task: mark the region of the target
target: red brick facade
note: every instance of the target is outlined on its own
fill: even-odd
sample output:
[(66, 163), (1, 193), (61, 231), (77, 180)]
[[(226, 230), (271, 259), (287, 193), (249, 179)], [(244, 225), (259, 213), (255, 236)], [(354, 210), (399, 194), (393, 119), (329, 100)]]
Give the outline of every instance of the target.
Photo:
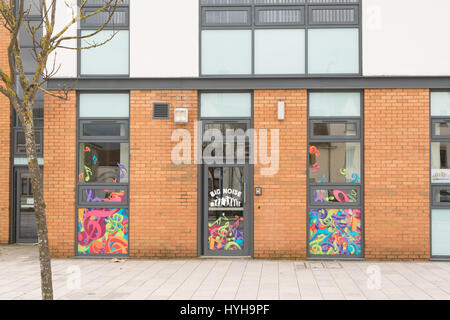
[(63, 100), (58, 98), (46, 95), (45, 99), (44, 120), (44, 196), (46, 203), (46, 211), (49, 234), (49, 239), (51, 254), (55, 257), (73, 257), (75, 252), (75, 206), (76, 158), (76, 96), (75, 92), (70, 92), (67, 100)]
[[(130, 257), (159, 257), (163, 258), (178, 257), (197, 257), (197, 165), (193, 164), (175, 165), (171, 159), (172, 149), (178, 142), (171, 142), (172, 132), (177, 129), (187, 129), (194, 138), (194, 124), (197, 119), (197, 91), (131, 91), (130, 123)], [(170, 103), (169, 120), (153, 119), (153, 109), (151, 105), (155, 102), (161, 102)], [(189, 109), (189, 123), (185, 125), (176, 125), (173, 120), (174, 115), (173, 110), (178, 107)], [(190, 158), (194, 159), (194, 149)]]
[[(393, 260), (430, 259), (429, 206), (429, 89), (383, 89), (364, 91), (364, 220), (365, 258), (369, 260)], [(194, 257), (198, 256), (198, 172), (196, 163), (176, 165), (171, 160), (172, 149), (179, 142), (170, 140), (175, 129), (187, 129), (192, 137), (191, 160), (194, 160), (195, 123), (198, 118), (198, 92), (194, 90), (132, 90), (130, 97), (130, 257), (135, 258), (169, 258)], [(254, 258), (305, 259), (307, 251), (307, 90), (254, 90), (254, 127), (258, 136), (259, 129), (279, 129), (279, 170), (274, 176), (261, 175), (261, 169), (269, 166), (256, 164), (254, 168), (254, 187), (263, 187), (263, 196), (254, 196)], [(75, 253), (76, 127), (76, 95), (73, 91), (66, 101), (46, 96), (44, 139), (44, 178), (51, 249), (53, 257), (72, 257)], [(170, 103), (170, 120), (153, 120), (152, 105), (155, 101)], [(174, 124), (173, 112), (176, 107), (189, 108), (189, 123), (185, 125)], [(279, 121), (277, 117), (277, 103), (281, 99), (286, 105), (285, 120)], [(1, 242), (8, 242), (9, 224), (1, 220)], [(9, 199), (3, 205), (9, 217)], [(9, 143), (9, 134), (0, 137)]]
[[(307, 191), (306, 187), (307, 125), (307, 90), (255, 90), (254, 95), (254, 126), (257, 135), (259, 129), (279, 129), (279, 171), (274, 175), (262, 175), (261, 170), (265, 165), (255, 165), (254, 174), (254, 186), (263, 188), (263, 196), (254, 198), (254, 256), (258, 258), (306, 258), (306, 209)], [(278, 101), (285, 101), (285, 120), (278, 121)], [(267, 149), (270, 150), (270, 143)]]
[(365, 251), (367, 259), (426, 259), (430, 257), (430, 235), (429, 228), (430, 218), (429, 195), (430, 176), (429, 89), (381, 89), (381, 90), (365, 90), (365, 140), (365, 238), (366, 244)]
[[(11, 111), (9, 100), (6, 96), (0, 93), (0, 125), (2, 129), (0, 132), (0, 144), (4, 148), (0, 154), (0, 163), (2, 163), (0, 175), (0, 184), (2, 187), (0, 190), (0, 244), (7, 244), (10, 240), (10, 188), (11, 182), (10, 178), (11, 172), (10, 161), (11, 129)], [(7, 49), (9, 42), (9, 32), (4, 28), (0, 28), (0, 69), (8, 73), (9, 67), (7, 56)]]

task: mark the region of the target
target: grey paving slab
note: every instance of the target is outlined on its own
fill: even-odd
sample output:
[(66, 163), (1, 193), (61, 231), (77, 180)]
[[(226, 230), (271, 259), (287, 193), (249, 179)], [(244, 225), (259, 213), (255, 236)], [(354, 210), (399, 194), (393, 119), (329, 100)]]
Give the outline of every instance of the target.
[[(218, 299), (222, 300), (263, 299), (303, 300), (342, 299), (356, 300), (403, 299), (408, 300), (419, 299), (450, 300), (450, 262), (383, 262), (361, 261), (290, 261), (239, 259), (198, 259), (186, 260), (125, 260), (121, 264), (108, 259), (52, 259), (53, 282), (55, 299), (95, 300), (100, 299), (122, 300), (126, 299), (179, 300), (201, 300)], [(32, 299), (40, 299), (40, 279), (38, 255), (36, 246), (24, 245), (0, 246), (0, 300)]]

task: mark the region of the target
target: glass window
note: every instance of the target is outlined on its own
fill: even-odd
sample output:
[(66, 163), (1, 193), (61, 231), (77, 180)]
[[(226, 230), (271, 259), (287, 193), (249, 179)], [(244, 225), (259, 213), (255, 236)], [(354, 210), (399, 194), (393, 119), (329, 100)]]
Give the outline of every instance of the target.
[(432, 183), (450, 183), (450, 142), (432, 142), (431, 147), (431, 160), (432, 178), (431, 176)]
[(201, 54), (202, 66), (202, 74), (209, 75), (228, 75), (252, 74), (252, 30), (202, 30), (202, 50)]
[[(17, 131), (16, 134), (16, 146), (15, 153), (26, 153), (26, 146), (25, 135), (23, 131)], [(36, 150), (37, 154), (42, 152), (41, 143), (41, 136), (42, 132), (40, 131), (36, 131), (35, 134)]]
[(127, 133), (126, 122), (102, 121), (90, 121), (81, 124), (82, 129), (81, 136), (82, 138), (93, 137), (126, 137)]
[(359, 29), (354, 29), (341, 28), (339, 29), (308, 29), (308, 72), (311, 74), (354, 74), (359, 73)]
[(29, 15), (32, 16), (40, 16), (42, 13), (42, 1), (40, 0), (25, 0), (24, 3), (24, 10), (29, 10)]
[(450, 256), (450, 209), (440, 210), (432, 210), (432, 256)]
[[(129, 75), (129, 30), (104, 30), (92, 37), (81, 40), (81, 47), (91, 46), (94, 44), (100, 44), (106, 41), (106, 43), (98, 47), (85, 50), (81, 50), (80, 54), (81, 58), (81, 75)], [(81, 33), (82, 36), (90, 34), (94, 31), (92, 30), (82, 30)], [(111, 39), (110, 39), (113, 35), (115, 36)]]
[(347, 122), (343, 121), (341, 122), (312, 122), (313, 130), (313, 136), (323, 137), (332, 136), (338, 137), (353, 136), (353, 137), (357, 136), (357, 122)]
[(359, 194), (358, 189), (326, 189), (322, 188), (320, 189), (312, 189), (312, 199), (314, 204), (322, 203), (326, 204), (343, 203), (358, 203)]
[(433, 124), (434, 135), (439, 136), (450, 136), (450, 121), (448, 120), (441, 120), (437, 121), (434, 121)]
[(92, 143), (80, 143), (79, 156), (80, 161), (78, 181), (81, 183), (128, 183), (129, 159), (129, 143), (94, 142)]
[(431, 115), (434, 116), (450, 116), (450, 92), (431, 92)]
[(305, 31), (301, 29), (278, 29), (276, 30), (255, 30), (255, 74), (305, 74)]
[(128, 254), (129, 232), (129, 213), (128, 209), (122, 208), (79, 208), (77, 218), (77, 254), (81, 255), (124, 254)]
[(434, 191), (434, 202), (437, 203), (450, 203), (450, 187), (442, 188), (435, 188)]
[(252, 98), (251, 93), (202, 93), (201, 96), (201, 117), (217, 118), (232, 117), (251, 117)]
[(110, 203), (114, 202), (114, 203), (118, 204), (127, 203), (126, 199), (127, 195), (125, 190), (121, 188), (104, 188), (106, 187), (100, 188), (99, 187), (93, 188), (88, 188), (84, 187), (81, 191), (81, 202), (85, 203), (89, 203), (89, 205), (98, 203), (99, 204)]
[(361, 179), (361, 158), (360, 143), (322, 142), (316, 142), (310, 145), (309, 158), (310, 182), (315, 183), (352, 183), (359, 184)]
[(90, 94), (84, 93), (79, 95), (80, 117), (83, 118), (129, 118), (129, 94), (126, 93), (122, 94), (104, 94), (96, 93)]
[(362, 252), (362, 227), (361, 223), (362, 217), (361, 209), (339, 208), (334, 209), (330, 208), (311, 208), (309, 211), (309, 242), (310, 246), (309, 251), (309, 255), (348, 256), (359, 256)]
[(359, 117), (361, 108), (361, 94), (357, 92), (339, 92), (333, 93), (311, 92), (309, 95), (309, 99), (310, 117), (340, 117), (344, 116), (351, 117)]

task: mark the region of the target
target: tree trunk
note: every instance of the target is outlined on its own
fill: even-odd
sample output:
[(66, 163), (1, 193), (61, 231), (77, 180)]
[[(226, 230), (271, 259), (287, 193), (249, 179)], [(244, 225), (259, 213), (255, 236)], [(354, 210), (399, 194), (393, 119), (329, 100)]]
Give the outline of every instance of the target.
[(37, 226), (39, 255), (41, 275), (41, 284), (42, 300), (53, 300), (53, 292), (52, 277), (50, 253), (49, 248), (47, 224), (46, 223), (45, 203), (43, 193), (43, 182), (40, 168), (38, 162), (35, 139), (35, 133), (33, 121), (23, 121), (23, 125), (25, 136), (29, 173), (31, 177), (32, 187), (34, 199), (34, 204)]

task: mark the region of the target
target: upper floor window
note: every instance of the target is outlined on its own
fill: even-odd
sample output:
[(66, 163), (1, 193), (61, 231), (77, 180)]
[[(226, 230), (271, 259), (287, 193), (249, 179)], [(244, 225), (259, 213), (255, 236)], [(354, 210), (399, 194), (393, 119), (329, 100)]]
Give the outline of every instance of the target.
[(240, 76), (245, 75), (287, 75), (360, 74), (360, 0), (201, 0), (201, 75), (207, 76), (218, 75)]
[[(113, 16), (107, 26), (101, 31), (91, 37), (83, 38), (84, 37), (90, 35), (105, 24), (109, 16), (109, 12), (105, 11), (97, 14), (81, 22), (79, 34), (81, 38), (79, 45), (80, 48), (101, 44), (96, 47), (79, 51), (79, 63), (80, 61), (79, 74), (82, 76), (107, 75), (112, 76), (129, 76), (129, 0), (125, 0), (117, 7)], [(94, 12), (104, 5), (104, 0), (88, 0), (84, 8), (84, 13)]]

